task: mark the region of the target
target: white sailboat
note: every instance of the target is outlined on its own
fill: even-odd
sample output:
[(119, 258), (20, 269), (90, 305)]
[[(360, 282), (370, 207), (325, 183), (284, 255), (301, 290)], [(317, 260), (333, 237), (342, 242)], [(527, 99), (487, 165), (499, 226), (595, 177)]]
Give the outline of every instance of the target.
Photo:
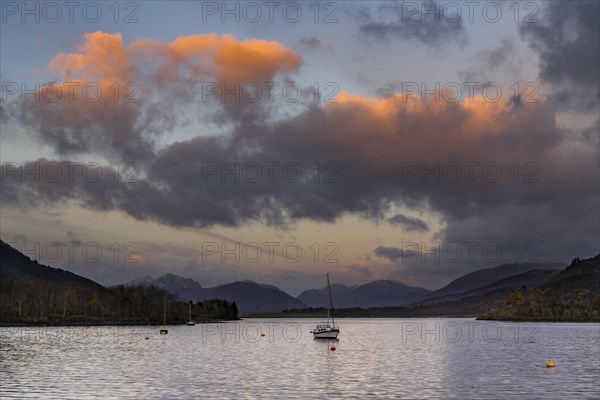
[(190, 300), (189, 307), (189, 316), (188, 321), (186, 325), (189, 326), (195, 326), (195, 322), (193, 320), (192, 322), (191, 313), (191, 309), (192, 303)]
[[(313, 333), (315, 339), (337, 339), (339, 332), (339, 328), (335, 324), (333, 310), (331, 291), (329, 278), (329, 274), (327, 274), (327, 288), (329, 300), (329, 305), (327, 309), (327, 321), (318, 323), (315, 328), (310, 332)], [(331, 315), (331, 323), (330, 320), (330, 313)]]

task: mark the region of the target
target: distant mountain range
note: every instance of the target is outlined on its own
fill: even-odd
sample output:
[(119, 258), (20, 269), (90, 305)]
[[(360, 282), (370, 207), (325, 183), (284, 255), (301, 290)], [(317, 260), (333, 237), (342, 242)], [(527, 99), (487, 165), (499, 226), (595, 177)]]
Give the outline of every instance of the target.
[[(519, 264), (508, 264), (469, 273), (457, 278), (441, 289), (433, 291), (392, 280), (380, 280), (350, 287), (339, 283), (331, 285), (335, 308), (354, 308), (424, 306), (428, 304), (453, 301), (485, 295), (500, 290), (503, 294), (506, 290), (517, 289), (525, 286), (531, 288), (546, 284), (553, 285), (557, 276), (568, 273), (569, 279), (579, 285), (578, 276), (573, 266), (561, 272), (565, 265), (559, 264), (523, 263)], [(128, 282), (123, 286), (154, 286), (168, 291), (185, 301), (199, 301), (218, 298), (236, 302), (241, 313), (266, 312), (277, 312), (282, 310), (324, 307), (328, 303), (325, 288), (305, 290), (296, 299), (277, 287), (247, 280), (229, 283), (205, 289), (198, 281), (173, 274), (167, 274), (157, 278), (146, 276)], [(102, 286), (93, 281), (64, 270), (41, 265), (2, 242), (2, 254), (0, 260), (0, 278), (9, 280), (32, 279), (65, 282), (81, 283), (97, 288)], [(566, 285), (563, 278), (560, 285)]]
[[(335, 308), (364, 307), (403, 306), (411, 303), (431, 292), (423, 288), (410, 286), (400, 281), (384, 280), (378, 280), (366, 284), (349, 287), (342, 284), (335, 284), (331, 286), (332, 296), (335, 300)], [(297, 298), (310, 307), (325, 307), (328, 303), (327, 291), (326, 288), (305, 290)]]
[(125, 284), (125, 286), (156, 286), (167, 290), (175, 294), (182, 300), (200, 301), (218, 298), (236, 302), (239, 310), (246, 313), (268, 311), (272, 312), (292, 308), (305, 308), (305, 304), (276, 287), (271, 285), (260, 284), (249, 280), (234, 282), (211, 288), (202, 288), (199, 283), (189, 278), (185, 278), (172, 274), (167, 274), (156, 279), (149, 277), (138, 278)]
[[(337, 283), (331, 285), (335, 309), (347, 308), (398, 307), (412, 305), (422, 305), (450, 301), (479, 296), (502, 289), (501, 293), (524, 286), (533, 287), (546, 283), (560, 272), (560, 267), (564, 268), (565, 264), (555, 264), (524, 263), (502, 265), (498, 267), (479, 270), (459, 277), (440, 290), (432, 291), (423, 288), (410, 286), (400, 281), (380, 280), (350, 287)], [(156, 279), (145, 277), (128, 282), (124, 286), (153, 285), (168, 290), (183, 300), (199, 301), (211, 298), (221, 298), (236, 302), (241, 313), (268, 312), (276, 312), (284, 310), (310, 308), (321, 308), (326, 306), (328, 302), (326, 288), (305, 290), (296, 299), (275, 286), (262, 284), (247, 280), (230, 283), (211, 288), (202, 288), (198, 282), (172, 274), (168, 274)], [(498, 295), (490, 297), (496, 299)]]

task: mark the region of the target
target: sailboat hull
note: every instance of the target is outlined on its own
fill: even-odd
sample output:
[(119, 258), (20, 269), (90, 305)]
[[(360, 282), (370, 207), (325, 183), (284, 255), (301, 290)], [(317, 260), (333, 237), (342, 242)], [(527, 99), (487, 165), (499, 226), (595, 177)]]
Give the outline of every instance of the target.
[(314, 338), (317, 339), (337, 339), (337, 338), (339, 334), (339, 330), (335, 329), (336, 330), (332, 330), (317, 332), (313, 331)]

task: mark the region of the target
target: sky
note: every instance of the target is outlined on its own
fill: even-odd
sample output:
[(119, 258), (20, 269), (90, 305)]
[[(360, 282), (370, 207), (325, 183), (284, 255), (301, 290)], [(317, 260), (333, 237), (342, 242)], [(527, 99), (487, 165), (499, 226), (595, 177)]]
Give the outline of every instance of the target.
[(595, 1), (503, 2), (361, 1), (194, 2), (190, 1), (102, 2), (4, 2), (0, 11), (1, 145), (0, 237), (30, 257), (112, 286), (140, 277), (173, 273), (198, 280), (205, 287), (246, 279), (275, 285), (295, 296), (307, 288), (322, 287), (326, 271), (335, 281), (353, 286), (382, 278), (436, 290), (466, 272), (513, 262), (564, 262), (596, 255), (600, 247), (600, 118), (599, 3)]

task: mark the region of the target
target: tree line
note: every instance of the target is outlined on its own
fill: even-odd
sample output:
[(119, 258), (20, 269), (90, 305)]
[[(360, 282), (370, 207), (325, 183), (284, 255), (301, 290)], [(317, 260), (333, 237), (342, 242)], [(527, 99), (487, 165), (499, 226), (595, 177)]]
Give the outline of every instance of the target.
[(483, 315), (480, 319), (543, 321), (600, 321), (600, 293), (583, 288), (569, 291), (556, 291), (551, 288), (536, 288), (531, 291), (520, 290), (511, 292), (505, 300), (502, 306)]
[[(168, 323), (182, 323), (187, 321), (190, 303), (178, 300), (173, 294), (163, 289), (152, 286), (143, 286), (131, 287), (119, 286), (110, 288), (96, 287), (75, 283), (50, 282), (43, 280), (28, 280), (0, 280), (0, 323), (27, 323), (61, 321), (116, 322), (137, 322), (158, 324), (163, 322), (163, 311), (166, 303), (166, 318)], [(191, 304), (192, 321), (238, 319), (238, 311), (236, 303), (221, 299), (213, 299)]]

